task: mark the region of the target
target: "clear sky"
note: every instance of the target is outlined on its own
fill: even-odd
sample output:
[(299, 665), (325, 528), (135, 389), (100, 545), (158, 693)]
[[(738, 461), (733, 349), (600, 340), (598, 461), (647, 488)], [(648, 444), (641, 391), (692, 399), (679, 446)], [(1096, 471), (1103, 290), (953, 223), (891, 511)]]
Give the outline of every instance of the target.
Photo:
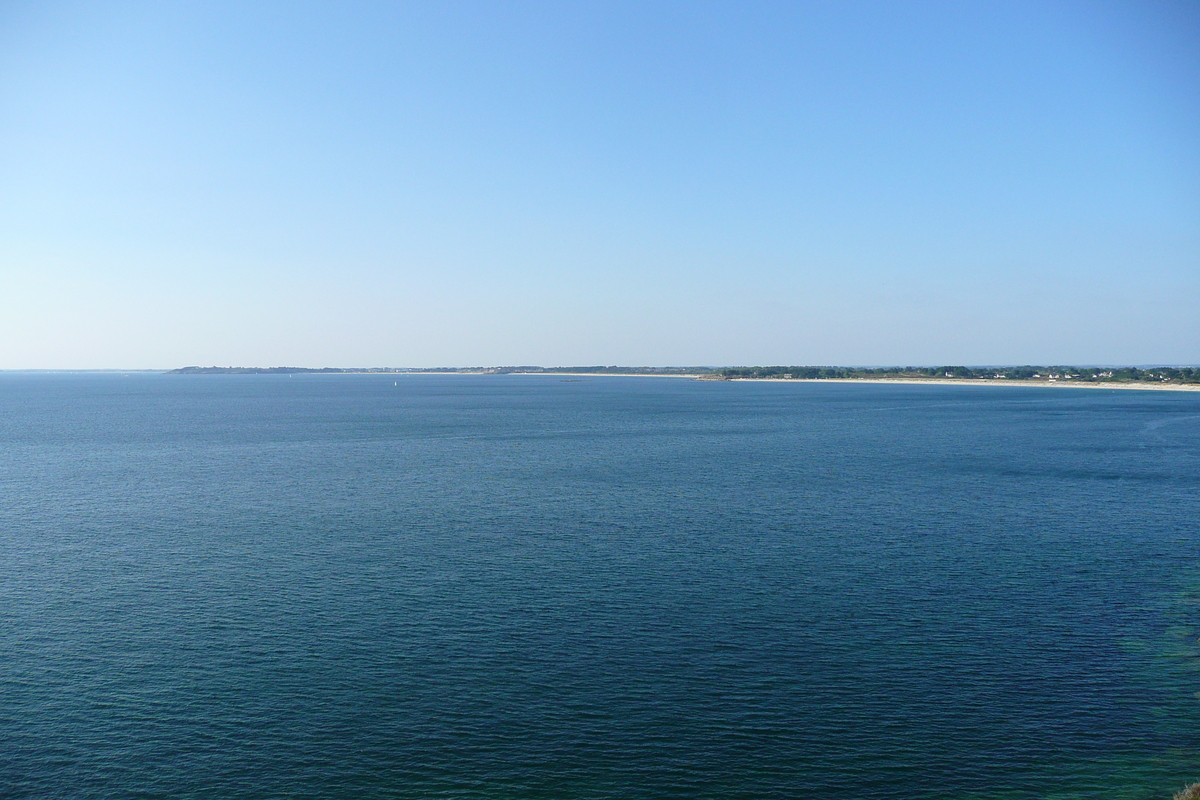
[(755, 2), (63, 3), (0, 3), (0, 368), (158, 368), (193, 364), (325, 366), (1150, 363), (1200, 363), (1200, 2)]

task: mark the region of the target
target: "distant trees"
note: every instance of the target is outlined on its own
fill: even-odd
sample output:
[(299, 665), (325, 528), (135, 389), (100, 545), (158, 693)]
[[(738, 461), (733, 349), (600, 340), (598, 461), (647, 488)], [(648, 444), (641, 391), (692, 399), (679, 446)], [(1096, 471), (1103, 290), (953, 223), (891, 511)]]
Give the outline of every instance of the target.
[(171, 371), (171, 374), (295, 374), (318, 373), (399, 373), (419, 372), (504, 374), (515, 373), (539, 373), (698, 375), (716, 379), (779, 379), (786, 380), (907, 378), (969, 380), (1045, 380), (1100, 383), (1139, 382), (1200, 383), (1200, 367), (1105, 367), (1043, 366), (971, 367), (956, 365), (929, 367), (904, 366), (871, 368), (791, 365), (717, 368), (701, 367), (641, 367), (595, 366), (559, 367), (521, 366), (410, 369), (406, 368), (366, 368), (362, 369), (279, 367), (256, 368), (246, 367), (207, 367), (191, 366)]
[(964, 366), (859, 368), (822, 366), (794, 366), (760, 366), (717, 369), (710, 373), (712, 377), (722, 379), (782, 379), (786, 380), (900, 378), (975, 380), (1042, 380), (1090, 382), (1155, 382), (1200, 383), (1200, 367), (1168, 367), (1144, 369), (1133, 367), (1016, 366), (971, 368)]

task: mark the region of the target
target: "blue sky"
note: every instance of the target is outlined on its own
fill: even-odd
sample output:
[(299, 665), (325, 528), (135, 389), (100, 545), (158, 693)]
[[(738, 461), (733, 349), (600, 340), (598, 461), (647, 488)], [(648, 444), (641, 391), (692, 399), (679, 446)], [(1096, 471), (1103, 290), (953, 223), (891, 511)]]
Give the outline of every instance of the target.
[(0, 368), (148, 368), (187, 365), (419, 366), (497, 364), (821, 364), (1200, 363), (1200, 6), (1192, 2), (600, 3), (14, 3), (0, 4)]

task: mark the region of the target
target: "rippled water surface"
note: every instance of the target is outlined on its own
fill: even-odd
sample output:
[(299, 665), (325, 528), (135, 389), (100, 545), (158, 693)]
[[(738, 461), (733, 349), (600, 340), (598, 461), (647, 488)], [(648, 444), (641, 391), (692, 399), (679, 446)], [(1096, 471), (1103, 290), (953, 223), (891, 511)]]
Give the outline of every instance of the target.
[(1166, 798), (1200, 771), (1200, 394), (1033, 388), (701, 382), (671, 379), (516, 376), (274, 376), (36, 375), (0, 374), (0, 796), (7, 798), (847, 798), (905, 799)]

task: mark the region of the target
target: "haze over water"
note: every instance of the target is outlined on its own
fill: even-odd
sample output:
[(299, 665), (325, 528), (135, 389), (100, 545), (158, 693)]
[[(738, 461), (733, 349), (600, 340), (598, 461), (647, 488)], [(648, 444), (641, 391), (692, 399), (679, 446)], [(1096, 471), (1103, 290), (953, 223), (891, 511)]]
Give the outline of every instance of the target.
[(1200, 490), (1200, 396), (1190, 393), (914, 386), (730, 383), (661, 379), (518, 376), (157, 376), (0, 374), (0, 795), (11, 798), (386, 798), (865, 797), (891, 799), (1159, 798), (1200, 777)]

